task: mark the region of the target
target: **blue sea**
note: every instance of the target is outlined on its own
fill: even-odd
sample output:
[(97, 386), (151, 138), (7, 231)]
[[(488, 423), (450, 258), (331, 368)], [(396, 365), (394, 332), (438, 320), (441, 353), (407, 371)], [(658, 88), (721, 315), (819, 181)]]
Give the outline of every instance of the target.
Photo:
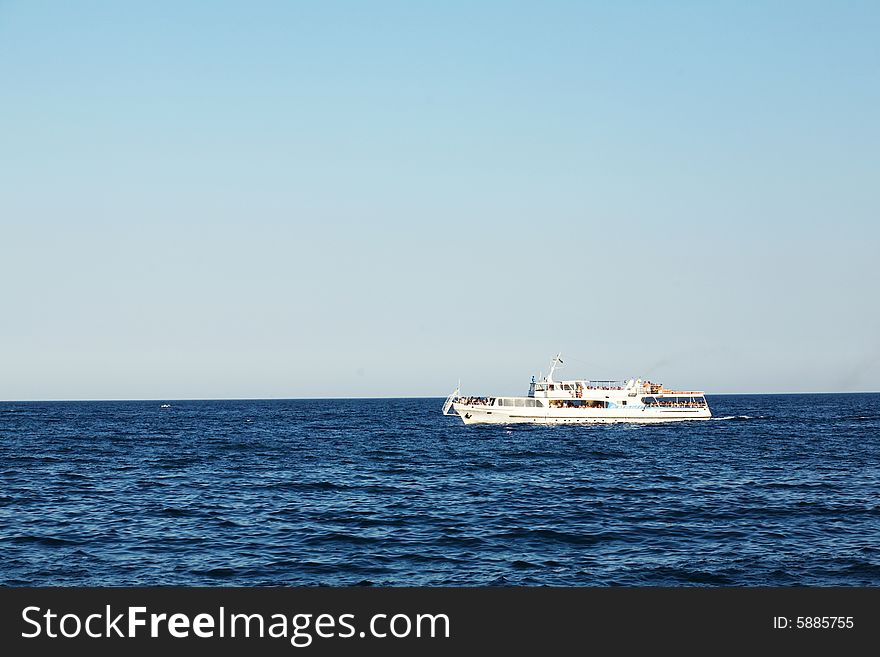
[(440, 414), (441, 399), (209, 401), (160, 401), (0, 403), (0, 584), (13, 586), (232, 585), (468, 585), (659, 586), (880, 585), (880, 394), (709, 396), (712, 421), (662, 425), (470, 426)]

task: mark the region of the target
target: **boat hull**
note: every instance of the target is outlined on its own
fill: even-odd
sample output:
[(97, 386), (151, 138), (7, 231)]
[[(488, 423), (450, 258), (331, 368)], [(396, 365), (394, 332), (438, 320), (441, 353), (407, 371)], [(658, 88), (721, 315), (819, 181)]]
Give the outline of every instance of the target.
[(453, 408), (465, 424), (595, 424), (618, 423), (660, 423), (711, 419), (711, 413), (708, 408), (669, 408), (665, 409), (641, 408), (626, 409), (620, 408), (606, 409), (528, 408), (475, 405), (455, 403)]

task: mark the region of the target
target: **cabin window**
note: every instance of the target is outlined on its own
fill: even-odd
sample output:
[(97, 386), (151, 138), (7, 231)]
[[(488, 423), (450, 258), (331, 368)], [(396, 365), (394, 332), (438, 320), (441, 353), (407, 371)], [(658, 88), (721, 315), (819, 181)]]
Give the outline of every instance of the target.
[(567, 400), (550, 400), (550, 406), (554, 408), (606, 408), (609, 403), (601, 400), (585, 400), (581, 399)]
[(525, 400), (521, 398), (517, 398), (515, 401), (515, 405), (518, 407), (524, 407), (525, 405)]
[(544, 407), (544, 403), (540, 400), (537, 400), (536, 398), (535, 403), (536, 407), (542, 408)]
[(705, 406), (705, 401), (704, 397), (695, 397), (673, 396), (667, 397), (643, 397), (642, 402), (649, 406), (672, 407), (700, 407)]

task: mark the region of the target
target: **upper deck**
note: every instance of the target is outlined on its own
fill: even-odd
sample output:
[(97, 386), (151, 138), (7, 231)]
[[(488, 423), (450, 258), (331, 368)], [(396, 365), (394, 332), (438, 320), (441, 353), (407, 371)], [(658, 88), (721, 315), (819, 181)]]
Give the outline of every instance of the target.
[(553, 379), (553, 373), (562, 362), (558, 354), (551, 362), (550, 370), (547, 376), (537, 379), (533, 376), (529, 386), (528, 397), (533, 398), (562, 399), (574, 399), (596, 397), (599, 392), (605, 397), (635, 397), (641, 395), (650, 395), (658, 397), (669, 396), (703, 396), (703, 391), (680, 391), (664, 388), (662, 384), (640, 379), (616, 380), (575, 379), (557, 381)]
[(587, 394), (599, 392), (607, 392), (626, 393), (632, 396), (646, 394), (661, 396), (666, 395), (703, 395), (703, 391), (681, 391), (668, 389), (659, 384), (639, 379), (619, 380), (585, 380), (541, 381), (531, 381), (527, 397), (566, 399), (566, 398), (580, 398)]

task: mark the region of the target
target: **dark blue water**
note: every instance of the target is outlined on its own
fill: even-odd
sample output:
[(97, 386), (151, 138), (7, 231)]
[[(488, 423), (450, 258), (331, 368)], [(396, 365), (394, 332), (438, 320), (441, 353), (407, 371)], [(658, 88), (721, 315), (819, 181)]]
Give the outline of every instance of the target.
[(661, 425), (465, 427), (458, 419), (439, 415), (441, 400), (213, 401), (144, 402), (0, 403), (0, 583), (8, 585), (807, 585), (880, 585), (880, 395), (874, 394), (709, 397), (716, 421)]

